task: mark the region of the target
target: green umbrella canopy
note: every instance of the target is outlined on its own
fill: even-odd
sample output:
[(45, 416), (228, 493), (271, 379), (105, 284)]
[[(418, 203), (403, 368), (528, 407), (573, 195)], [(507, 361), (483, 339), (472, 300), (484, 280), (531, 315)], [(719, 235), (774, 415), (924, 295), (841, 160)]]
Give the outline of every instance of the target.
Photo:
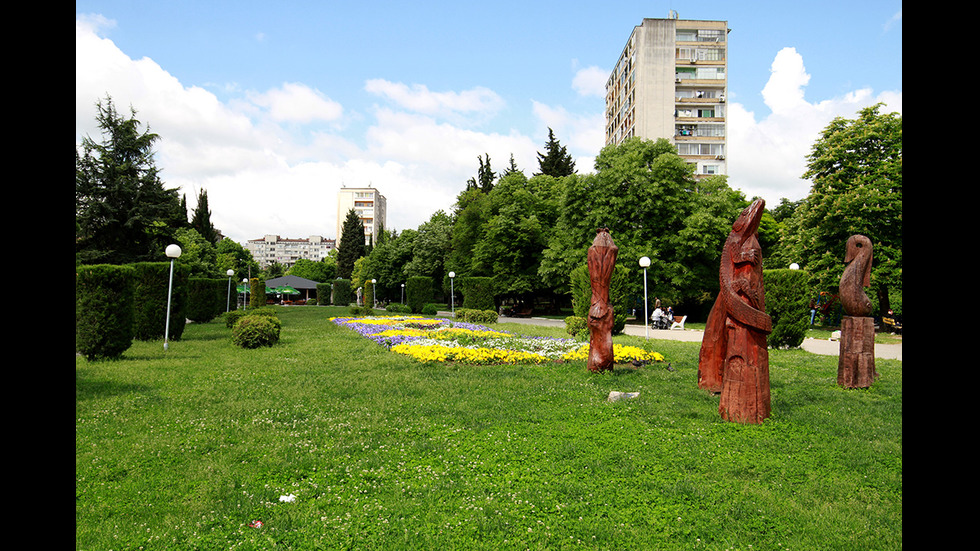
[(283, 285), (273, 289), (273, 292), (280, 294), (287, 294), (289, 295), (300, 294), (300, 292), (294, 288), (287, 285)]

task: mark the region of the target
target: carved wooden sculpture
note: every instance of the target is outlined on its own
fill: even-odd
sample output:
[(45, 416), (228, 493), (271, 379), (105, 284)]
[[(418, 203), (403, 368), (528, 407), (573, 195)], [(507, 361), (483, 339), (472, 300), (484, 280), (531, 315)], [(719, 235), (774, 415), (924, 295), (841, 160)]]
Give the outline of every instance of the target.
[(756, 235), (765, 204), (760, 198), (743, 211), (735, 222), (723, 249), (719, 275), (720, 291), (709, 315), (699, 355), (698, 384), (700, 388), (720, 394), (719, 412), (724, 419), (742, 423), (760, 423), (770, 416), (770, 396), (767, 343), (766, 338), (771, 331), (771, 319), (765, 312), (762, 270), (762, 252)]
[(612, 336), (612, 328), (614, 321), (614, 313), (609, 297), (609, 288), (618, 250), (606, 228), (599, 228), (592, 244), (586, 253), (592, 291), (587, 323), (590, 330), (590, 350), (587, 363), (588, 369), (593, 372), (613, 369), (614, 359)]
[(838, 375), (838, 384), (846, 388), (868, 388), (877, 376), (874, 363), (874, 327), (873, 318), (868, 317), (872, 310), (871, 303), (863, 288), (870, 286), (870, 278), (873, 248), (870, 239), (862, 235), (852, 235), (846, 243), (845, 258), (845, 268), (840, 279), (839, 294), (842, 305), (847, 315), (842, 317)]

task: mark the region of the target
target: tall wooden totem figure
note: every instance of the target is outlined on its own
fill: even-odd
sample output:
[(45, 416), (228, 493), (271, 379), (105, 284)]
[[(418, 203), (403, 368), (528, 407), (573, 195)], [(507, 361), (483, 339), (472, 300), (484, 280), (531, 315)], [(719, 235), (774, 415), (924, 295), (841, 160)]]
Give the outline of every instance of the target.
[(837, 385), (847, 388), (866, 388), (871, 386), (877, 376), (874, 363), (874, 322), (870, 314), (872, 310), (871, 302), (862, 288), (870, 286), (870, 278), (872, 262), (872, 243), (865, 235), (853, 235), (846, 241), (845, 260), (846, 265), (841, 277), (839, 288), (839, 295), (846, 314), (841, 321), (841, 333)]
[(610, 300), (610, 285), (618, 250), (606, 228), (599, 228), (592, 244), (586, 253), (591, 286), (591, 298), (587, 321), (590, 332), (590, 350), (587, 363), (588, 369), (593, 372), (612, 370), (614, 363), (614, 353), (612, 339), (612, 329), (614, 321), (614, 312)]
[(719, 274), (720, 291), (709, 315), (699, 355), (698, 384), (700, 388), (720, 394), (719, 412), (723, 419), (740, 423), (758, 424), (768, 418), (771, 412), (767, 336), (771, 331), (771, 319), (765, 311), (761, 247), (756, 233), (766, 204), (759, 198), (739, 215), (723, 248)]

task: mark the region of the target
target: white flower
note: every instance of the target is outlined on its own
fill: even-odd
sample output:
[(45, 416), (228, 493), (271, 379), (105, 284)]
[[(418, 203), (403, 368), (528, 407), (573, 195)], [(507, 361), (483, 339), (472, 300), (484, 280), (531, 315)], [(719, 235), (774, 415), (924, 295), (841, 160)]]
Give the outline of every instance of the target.
[(291, 494), (287, 495), (282, 495), (279, 497), (279, 501), (282, 502), (291, 502), (295, 501), (295, 495)]

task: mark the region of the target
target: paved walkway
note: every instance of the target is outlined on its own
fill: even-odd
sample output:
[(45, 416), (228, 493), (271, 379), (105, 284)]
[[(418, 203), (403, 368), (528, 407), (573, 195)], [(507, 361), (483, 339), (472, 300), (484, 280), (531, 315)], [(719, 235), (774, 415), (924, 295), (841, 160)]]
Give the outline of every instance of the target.
[[(623, 331), (629, 335), (644, 337), (649, 330), (649, 339), (676, 340), (695, 342), (700, 342), (704, 331), (696, 330), (658, 330), (639, 325), (628, 324)], [(839, 355), (839, 341), (805, 338), (800, 348), (812, 353), (824, 355)], [(521, 323), (561, 327), (565, 326), (563, 320), (544, 318), (522, 318), (500, 317), (497, 322), (504, 323)], [(893, 359), (902, 360), (902, 344), (875, 344), (875, 357), (885, 359)]]

